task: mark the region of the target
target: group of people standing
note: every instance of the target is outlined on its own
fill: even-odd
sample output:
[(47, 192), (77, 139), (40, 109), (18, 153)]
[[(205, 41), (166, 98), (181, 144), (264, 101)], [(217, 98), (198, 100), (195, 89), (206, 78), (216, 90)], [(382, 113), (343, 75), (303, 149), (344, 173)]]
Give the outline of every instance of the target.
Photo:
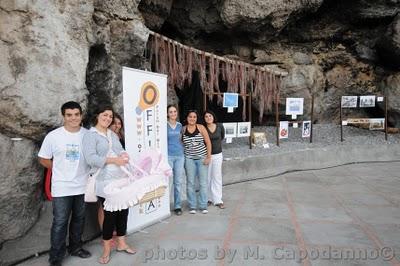
[[(207, 207), (212, 204), (222, 209), (225, 208), (222, 199), (222, 141), (226, 135), (223, 126), (217, 122), (215, 114), (211, 111), (205, 111), (203, 115), (204, 124), (198, 124), (198, 112), (194, 110), (189, 110), (186, 117), (186, 122), (184, 126), (178, 121), (178, 108), (174, 105), (167, 106), (168, 124), (168, 159), (173, 172), (174, 206), (174, 211), (176, 215), (182, 215), (181, 192), (183, 177), (183, 173), (186, 173), (187, 191), (187, 197), (189, 213), (195, 214), (199, 211), (204, 214), (208, 213)], [(197, 198), (196, 193), (197, 189), (199, 193)], [(198, 190), (196, 185), (198, 182)]]
[[(88, 175), (96, 176), (96, 192), (100, 205), (98, 213), (99, 224), (102, 231), (103, 250), (98, 262), (106, 265), (109, 261), (114, 241), (117, 251), (135, 255), (136, 250), (128, 245), (125, 239), (129, 209), (111, 212), (103, 209), (105, 198), (104, 188), (111, 182), (124, 177), (114, 173), (118, 172), (120, 166), (125, 165), (129, 160), (129, 156), (124, 148), (125, 144), (123, 130), (123, 122), (120, 116), (114, 112), (112, 106), (99, 106), (94, 112), (92, 120), (92, 126), (89, 130), (82, 127), (82, 109), (79, 103), (71, 101), (63, 104), (61, 108), (61, 113), (63, 117), (63, 125), (47, 134), (38, 153), (40, 163), (52, 171), (51, 189), (52, 193), (53, 218), (51, 230), (51, 247), (49, 255), (50, 265), (60, 265), (67, 251), (66, 238), (69, 231), (68, 251), (70, 255), (85, 258), (91, 257), (91, 253), (82, 248), (81, 236), (83, 231), (85, 212), (85, 205), (84, 196)], [(174, 202), (174, 210), (177, 215), (182, 215), (181, 189), (184, 171), (187, 179), (187, 197), (190, 213), (195, 214), (198, 209), (203, 213), (207, 213), (207, 206), (213, 204), (221, 208), (225, 208), (222, 200), (222, 153), (221, 143), (224, 138), (224, 130), (221, 124), (218, 124), (214, 113), (208, 110), (204, 114), (205, 125), (198, 124), (198, 113), (192, 109), (187, 114), (185, 127), (178, 120), (178, 111), (176, 106), (171, 105), (167, 107), (168, 119), (168, 160), (173, 172)], [(196, 178), (198, 178), (199, 190), (199, 201), (196, 195)]]
[[(81, 126), (82, 122), (82, 109), (79, 103), (71, 101), (62, 105), (61, 112), (63, 119), (63, 126), (56, 129), (46, 135), (38, 155), (40, 163), (47, 168), (52, 170), (52, 189), (53, 220), (51, 230), (51, 245), (49, 257), (50, 265), (61, 265), (67, 249), (66, 243), (67, 231), (69, 231), (68, 251), (73, 256), (84, 258), (92, 257), (90, 252), (82, 248), (81, 236), (83, 229), (85, 214), (85, 208), (84, 195), (87, 182), (88, 174), (96, 175), (96, 194), (102, 204), (104, 200), (104, 187), (118, 176), (112, 174), (113, 170), (127, 163), (129, 158), (122, 145), (124, 141), (122, 130), (122, 119), (116, 115), (111, 106), (101, 106), (94, 112), (92, 128), (88, 130)], [(125, 240), (127, 227), (128, 209), (112, 212), (106, 211), (100, 208), (99, 213), (99, 218), (103, 241), (103, 251), (98, 263), (105, 264), (109, 262), (111, 251), (111, 242), (114, 235), (116, 239), (116, 250), (130, 254), (135, 254), (136, 250), (128, 245)], [(115, 134), (110, 128), (115, 129)]]

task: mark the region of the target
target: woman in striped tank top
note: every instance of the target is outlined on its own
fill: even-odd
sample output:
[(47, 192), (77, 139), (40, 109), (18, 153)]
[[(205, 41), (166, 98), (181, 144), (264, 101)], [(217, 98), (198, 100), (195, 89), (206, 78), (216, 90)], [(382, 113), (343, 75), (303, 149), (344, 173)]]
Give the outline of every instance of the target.
[[(211, 144), (209, 136), (204, 126), (200, 124), (197, 124), (197, 112), (193, 110), (190, 110), (187, 115), (186, 119), (187, 125), (183, 128), (182, 141), (184, 146), (185, 166), (187, 181), (187, 198), (191, 215), (195, 214), (197, 207), (204, 214), (208, 213), (207, 208), (207, 201), (208, 197), (207, 193), (208, 177), (208, 165), (211, 159)], [(198, 176), (200, 188), (198, 203), (197, 205), (197, 198), (195, 190), (195, 177)]]

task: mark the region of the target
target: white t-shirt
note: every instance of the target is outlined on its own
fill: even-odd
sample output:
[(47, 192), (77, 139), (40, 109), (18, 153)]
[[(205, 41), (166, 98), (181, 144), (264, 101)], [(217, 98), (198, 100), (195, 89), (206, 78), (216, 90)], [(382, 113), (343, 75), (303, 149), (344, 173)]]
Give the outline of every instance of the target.
[(89, 168), (84, 159), (82, 152), (82, 141), (83, 137), (88, 131), (87, 129), (81, 128), (79, 132), (68, 132), (63, 126), (50, 132), (45, 138), (39, 152), (38, 156), (45, 159), (53, 159), (52, 178), (51, 190), (53, 197), (58, 197), (84, 194), (88, 176)]

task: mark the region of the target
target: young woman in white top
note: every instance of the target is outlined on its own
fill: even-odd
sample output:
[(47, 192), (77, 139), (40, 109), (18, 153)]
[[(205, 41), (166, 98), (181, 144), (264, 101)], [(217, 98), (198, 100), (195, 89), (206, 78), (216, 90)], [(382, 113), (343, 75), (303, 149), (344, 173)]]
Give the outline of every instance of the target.
[(222, 124), (218, 123), (215, 115), (212, 111), (208, 110), (204, 112), (204, 119), (206, 128), (210, 137), (211, 143), (212, 144), (211, 161), (208, 170), (208, 205), (214, 204), (216, 206), (222, 209), (226, 208), (225, 207), (222, 200), (222, 164), (223, 160), (222, 149), (222, 141), (225, 137), (225, 133), (224, 128)]

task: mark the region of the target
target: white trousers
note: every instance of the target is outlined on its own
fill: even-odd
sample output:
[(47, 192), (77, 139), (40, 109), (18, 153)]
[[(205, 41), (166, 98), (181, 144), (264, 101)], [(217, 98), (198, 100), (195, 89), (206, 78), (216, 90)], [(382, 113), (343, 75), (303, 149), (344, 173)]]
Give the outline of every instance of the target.
[(222, 198), (222, 167), (223, 157), (222, 153), (217, 154), (211, 155), (211, 161), (208, 168), (208, 197), (209, 201), (213, 202), (214, 205), (217, 204), (223, 203)]

